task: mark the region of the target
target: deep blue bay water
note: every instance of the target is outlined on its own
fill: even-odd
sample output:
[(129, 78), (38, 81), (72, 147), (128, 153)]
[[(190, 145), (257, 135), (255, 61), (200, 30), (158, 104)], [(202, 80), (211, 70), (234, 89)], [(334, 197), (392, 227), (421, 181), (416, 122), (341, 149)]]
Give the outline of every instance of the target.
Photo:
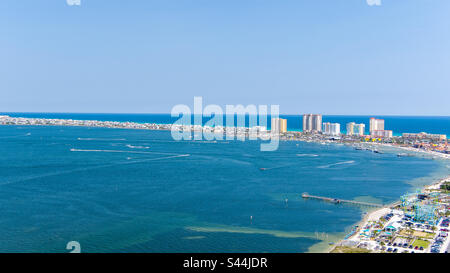
[[(258, 141), (174, 141), (168, 131), (155, 131), (99, 128), (43, 126), (0, 126), (0, 252), (67, 252), (66, 245), (68, 241), (79, 241), (83, 252), (294, 252), (323, 251), (329, 244), (344, 237), (347, 231), (360, 220), (363, 212), (361, 208), (302, 199), (300, 194), (307, 191), (311, 194), (384, 203), (394, 202), (403, 194), (449, 173), (448, 162), (421, 157), (397, 157), (395, 151), (378, 154), (367, 151), (358, 151), (346, 146), (285, 141), (276, 152), (260, 152)], [(74, 119), (86, 119), (73, 114), (65, 114)], [(448, 130), (444, 119), (442, 129)]]

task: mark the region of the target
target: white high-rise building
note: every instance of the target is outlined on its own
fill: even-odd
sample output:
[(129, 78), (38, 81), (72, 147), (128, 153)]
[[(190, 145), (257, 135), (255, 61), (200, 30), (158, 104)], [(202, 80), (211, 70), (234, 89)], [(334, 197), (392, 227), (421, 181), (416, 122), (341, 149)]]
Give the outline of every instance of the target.
[(331, 135), (340, 135), (341, 131), (340, 128), (340, 124), (338, 123), (332, 123), (331, 125), (330, 132), (331, 130)]
[(370, 132), (375, 131), (384, 130), (384, 120), (382, 119), (370, 118)]
[(304, 114), (303, 117), (303, 132), (310, 132), (312, 127), (312, 119), (310, 114)]
[(324, 123), (323, 124), (323, 128), (322, 132), (325, 134), (329, 134), (330, 130), (331, 123), (330, 122), (326, 122)]
[(359, 124), (355, 124), (354, 129), (354, 134), (359, 136), (363, 136), (365, 133), (365, 124), (363, 123)]
[(313, 126), (312, 130), (315, 131), (319, 132), (322, 131), (322, 115), (313, 115), (313, 119), (312, 124), (313, 122)]
[(352, 136), (360, 136), (364, 135), (365, 131), (365, 124), (361, 123), (362, 124), (357, 124), (354, 122), (349, 122), (351, 123), (347, 123), (346, 127), (347, 135)]
[(331, 135), (336, 136), (340, 135), (340, 124), (338, 123), (333, 123), (325, 122), (327, 123), (323, 123), (323, 133), (327, 135)]
[(318, 114), (306, 114), (304, 115), (303, 116), (303, 132), (321, 132), (322, 130), (322, 115)]
[(387, 138), (391, 138), (393, 136), (393, 132), (390, 130), (385, 130), (384, 127), (384, 120), (380, 119), (372, 118), (370, 118), (370, 135), (373, 137)]
[(346, 134), (350, 136), (354, 135), (354, 130), (355, 122), (349, 122), (351, 123), (347, 123), (346, 128)]

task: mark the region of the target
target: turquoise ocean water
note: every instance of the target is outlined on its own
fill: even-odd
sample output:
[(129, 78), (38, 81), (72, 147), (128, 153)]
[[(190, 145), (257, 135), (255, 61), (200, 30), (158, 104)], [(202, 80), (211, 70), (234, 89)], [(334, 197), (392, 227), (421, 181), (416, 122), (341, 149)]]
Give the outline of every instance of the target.
[[(83, 252), (296, 252), (319, 251), (326, 249), (328, 242), (335, 242), (345, 236), (349, 229), (360, 220), (363, 212), (361, 208), (302, 199), (300, 194), (307, 191), (311, 194), (383, 203), (395, 201), (406, 192), (449, 174), (449, 163), (424, 157), (396, 157), (396, 151), (387, 151), (383, 154), (355, 150), (351, 147), (298, 142), (282, 142), (276, 152), (260, 152), (258, 141), (222, 141), (212, 142), (173, 141), (169, 132), (102, 128), (36, 126), (0, 126), (0, 252), (68, 252), (65, 248), (68, 241), (79, 241)], [(448, 118), (428, 118), (437, 127), (448, 130)], [(75, 114), (63, 114), (71, 118), (84, 119)], [(404, 117), (407, 126), (413, 125)]]

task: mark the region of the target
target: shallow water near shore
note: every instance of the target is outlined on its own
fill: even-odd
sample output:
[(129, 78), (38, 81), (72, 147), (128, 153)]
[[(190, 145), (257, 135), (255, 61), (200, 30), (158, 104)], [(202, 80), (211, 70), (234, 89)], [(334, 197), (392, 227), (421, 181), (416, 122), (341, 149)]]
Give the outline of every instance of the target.
[(387, 204), (399, 199), (401, 195), (422, 185), (433, 183), (434, 179), (448, 175), (448, 162), (421, 157), (397, 157), (395, 152), (376, 154), (369, 151), (358, 151), (346, 146), (284, 141), (276, 152), (260, 152), (258, 141), (174, 142), (169, 132), (102, 128), (34, 126), (0, 126), (0, 229), (0, 252), (67, 252), (66, 245), (68, 241), (79, 241), (83, 252), (291, 252), (324, 251), (330, 242), (338, 242), (354, 224), (360, 221), (364, 209), (349, 205), (339, 205), (300, 198), (303, 192), (323, 196)]

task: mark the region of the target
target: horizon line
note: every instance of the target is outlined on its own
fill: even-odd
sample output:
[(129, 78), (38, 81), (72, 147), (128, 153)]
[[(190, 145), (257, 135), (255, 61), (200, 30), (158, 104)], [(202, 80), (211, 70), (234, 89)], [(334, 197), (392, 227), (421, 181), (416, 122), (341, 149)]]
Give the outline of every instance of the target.
[[(14, 112), (8, 111), (6, 112), (0, 112), (0, 114), (16, 114), (20, 113), (27, 114), (99, 114), (132, 115), (171, 115), (171, 112), (152, 112), (154, 113), (146, 112), (51, 112), (29, 111), (31, 112), (25, 111), (20, 111)], [(327, 114), (315, 113), (324, 116), (365, 116), (369, 117), (382, 116), (387, 116), (410, 117), (450, 117), (450, 115), (443, 115), (421, 114), (414, 114), (416, 115), (408, 114)], [(280, 113), (279, 116), (301, 116), (305, 114), (312, 114), (309, 112), (307, 113), (300, 113), (294, 114)], [(269, 113), (268, 116), (272, 116)], [(190, 113), (193, 114), (195, 113)], [(247, 115), (249, 114), (244, 114)]]

